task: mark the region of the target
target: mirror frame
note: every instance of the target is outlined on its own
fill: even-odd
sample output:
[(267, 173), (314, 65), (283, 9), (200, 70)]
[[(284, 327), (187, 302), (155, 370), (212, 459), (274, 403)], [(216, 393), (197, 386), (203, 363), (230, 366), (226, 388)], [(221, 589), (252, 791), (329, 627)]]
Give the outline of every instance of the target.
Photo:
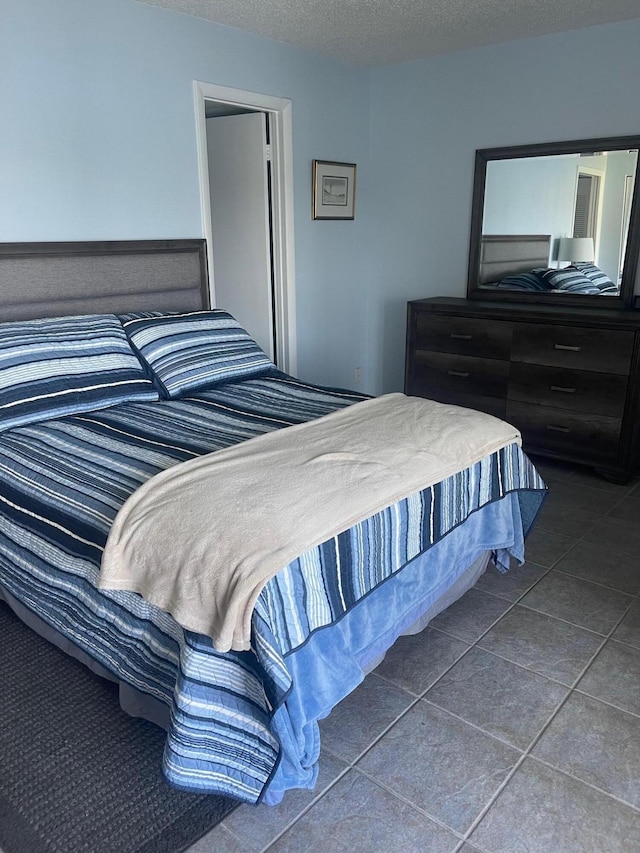
[(636, 274), (640, 252), (640, 167), (636, 171), (631, 206), (625, 258), (619, 296), (578, 295), (564, 294), (560, 296), (546, 293), (483, 289), (478, 286), (487, 165), (490, 161), (552, 155), (633, 149), (640, 149), (640, 135), (605, 138), (587, 139), (483, 149), (476, 150), (472, 204), (467, 292), (467, 298), (475, 300), (499, 300), (504, 302), (539, 303), (580, 307), (598, 310), (616, 308), (633, 307)]

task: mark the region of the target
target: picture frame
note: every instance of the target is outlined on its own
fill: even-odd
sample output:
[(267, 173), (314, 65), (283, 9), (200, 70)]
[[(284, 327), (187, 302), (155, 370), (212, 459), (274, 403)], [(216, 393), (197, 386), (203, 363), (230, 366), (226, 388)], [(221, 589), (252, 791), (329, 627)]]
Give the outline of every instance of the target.
[(356, 164), (330, 161), (313, 160), (312, 171), (312, 218), (316, 220), (354, 220), (355, 214)]

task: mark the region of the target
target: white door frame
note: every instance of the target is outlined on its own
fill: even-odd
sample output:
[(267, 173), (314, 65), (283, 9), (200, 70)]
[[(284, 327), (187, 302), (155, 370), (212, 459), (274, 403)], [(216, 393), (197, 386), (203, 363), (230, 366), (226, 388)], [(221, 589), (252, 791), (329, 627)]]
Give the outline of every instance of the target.
[(205, 99), (262, 111), (270, 114), (273, 220), (274, 318), (276, 334), (276, 359), (280, 369), (295, 375), (297, 367), (295, 296), (292, 117), (290, 100), (194, 80), (194, 94), (202, 227), (207, 246), (211, 304), (215, 306), (215, 282), (206, 133)]

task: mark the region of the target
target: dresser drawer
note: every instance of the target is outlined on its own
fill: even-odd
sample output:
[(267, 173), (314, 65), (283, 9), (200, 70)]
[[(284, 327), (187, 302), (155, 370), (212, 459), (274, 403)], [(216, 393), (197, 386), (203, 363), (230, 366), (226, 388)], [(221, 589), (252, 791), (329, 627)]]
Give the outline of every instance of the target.
[(586, 458), (614, 458), (617, 454), (622, 420), (616, 418), (537, 405), (507, 401), (506, 420), (521, 431), (525, 448), (539, 448), (560, 451), (578, 460)]
[(508, 360), (511, 342), (512, 326), (510, 322), (451, 316), (442, 316), (419, 312), (415, 316), (415, 346), (432, 351), (454, 353), (491, 359), (499, 359)]
[(634, 332), (598, 329), (594, 328), (521, 323), (514, 324), (511, 354), (512, 361), (624, 375), (629, 375), (634, 339)]
[[(416, 350), (410, 376), (409, 393), (416, 393), (420, 396), (431, 396), (436, 394), (476, 395), (506, 399), (507, 389), (509, 371), (509, 363), (505, 361), (475, 358), (469, 356), (421, 350)], [(421, 390), (410, 390), (416, 388)]]
[(623, 418), (628, 377), (617, 374), (609, 374), (559, 368), (520, 363), (512, 363), (508, 388), (508, 399), (519, 402)]

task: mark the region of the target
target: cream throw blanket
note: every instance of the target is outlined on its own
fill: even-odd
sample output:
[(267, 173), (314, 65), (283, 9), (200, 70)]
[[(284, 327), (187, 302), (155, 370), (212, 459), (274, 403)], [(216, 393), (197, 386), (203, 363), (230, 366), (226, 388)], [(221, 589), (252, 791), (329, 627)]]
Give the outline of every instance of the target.
[(172, 615), (184, 628), (210, 636), (219, 652), (250, 648), (251, 615), (257, 597), (267, 581), (297, 556), (405, 497), (454, 474), (507, 444), (521, 440), (517, 430), (503, 421), (475, 411), (399, 394), (390, 394), (349, 406), (313, 421), (264, 434), (228, 448), (178, 464), (154, 476), (130, 496), (117, 515), (105, 548), (98, 583), (100, 588), (133, 590)]

